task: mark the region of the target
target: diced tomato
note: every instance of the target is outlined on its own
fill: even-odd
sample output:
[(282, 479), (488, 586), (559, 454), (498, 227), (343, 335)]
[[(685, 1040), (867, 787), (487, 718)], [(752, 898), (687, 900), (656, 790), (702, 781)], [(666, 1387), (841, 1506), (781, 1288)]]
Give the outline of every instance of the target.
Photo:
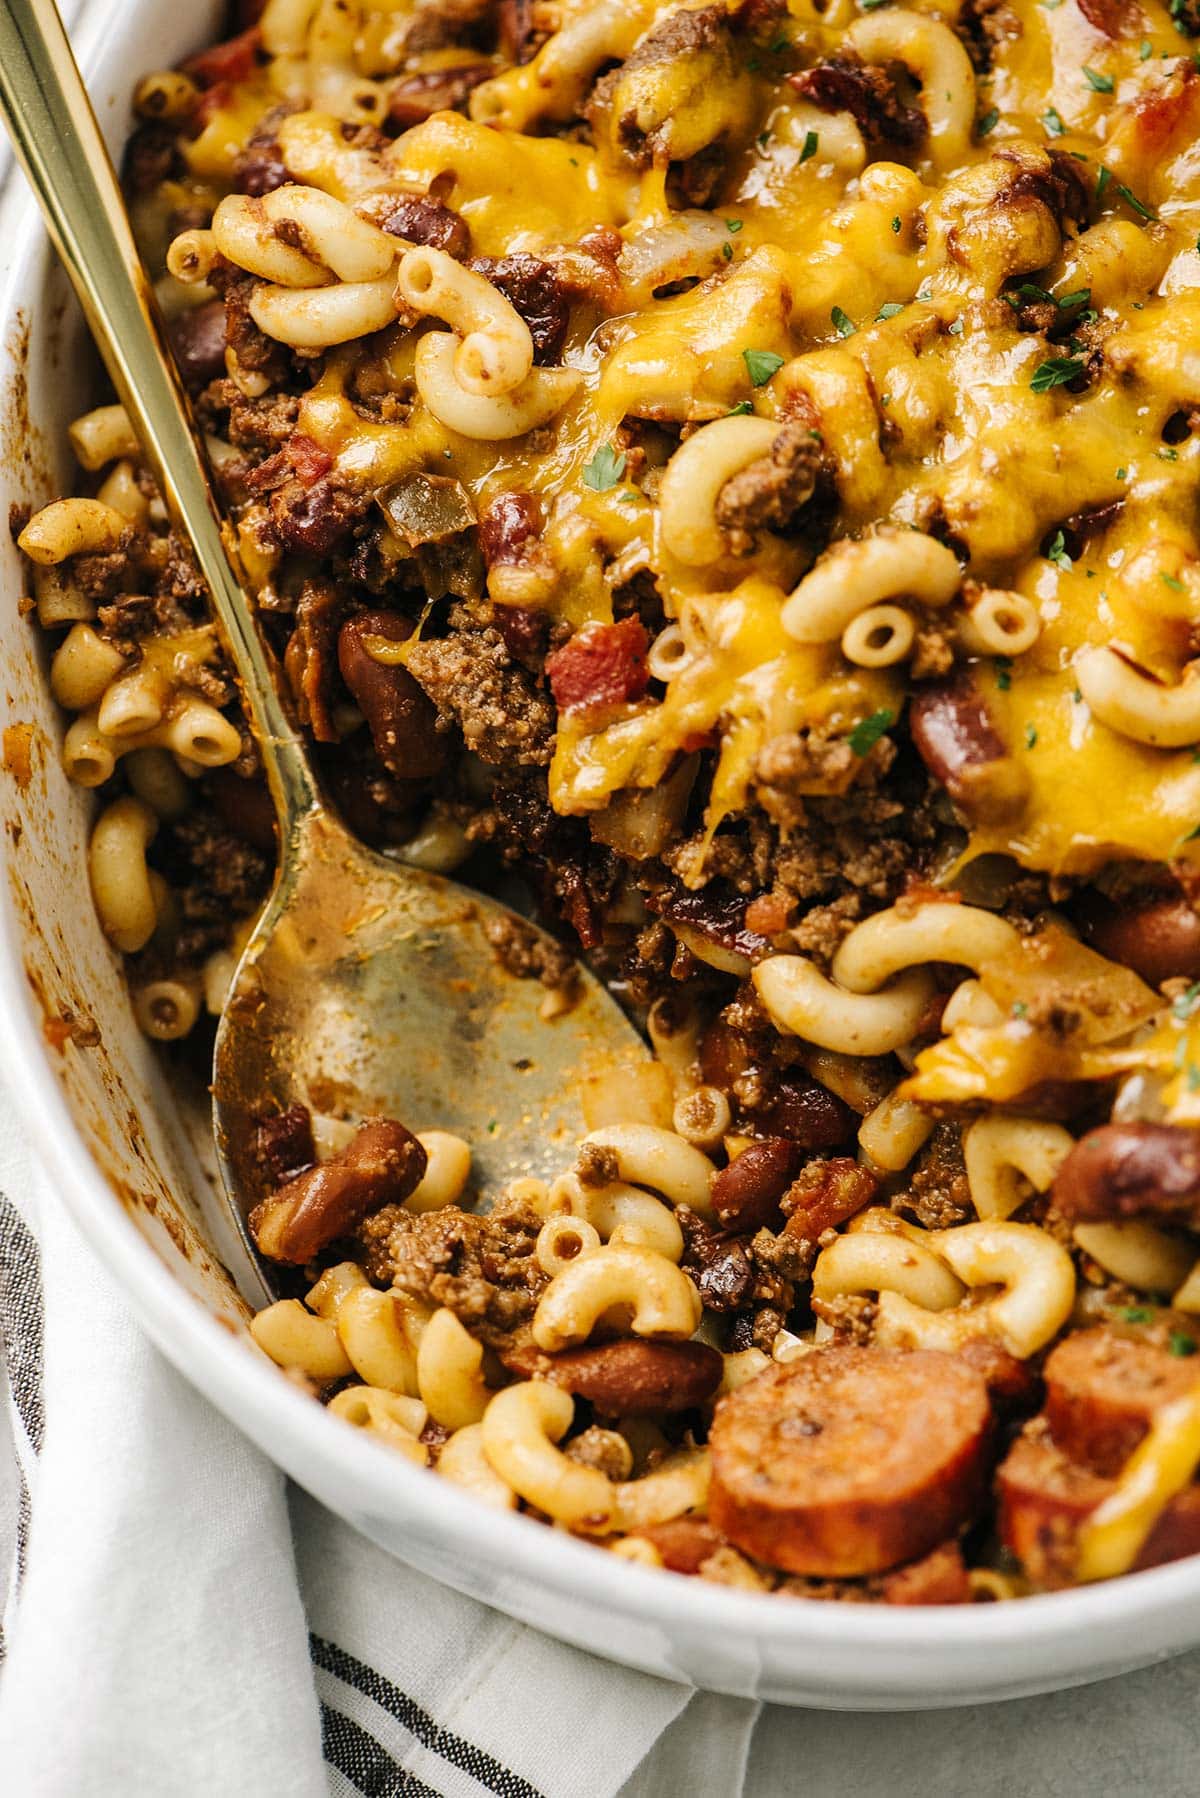
[(749, 930), (767, 937), (775, 936), (786, 929), (791, 908), (789, 902), (778, 894), (764, 894), (750, 902), (745, 911), (745, 926)]
[(584, 626), (565, 645), (546, 659), (546, 672), (556, 704), (562, 713), (637, 700), (646, 690), (649, 676), (645, 665), (649, 636), (638, 618), (628, 618), (613, 624), (592, 623)]
[(1136, 125), (1136, 148), (1143, 158), (1161, 157), (1186, 134), (1189, 139), (1194, 136), (1200, 123), (1200, 80), (1192, 68), (1186, 68), (1167, 84), (1146, 89), (1131, 103)]
[(236, 36), (200, 52), (185, 61), (180, 67), (207, 89), (222, 83), (232, 84), (245, 80), (255, 68), (261, 41), (261, 29), (256, 25)]
[(295, 434), (288, 439), (286, 446), (286, 455), (298, 480), (305, 486), (310, 486), (328, 474), (332, 466), (332, 458), (311, 438), (302, 434)]

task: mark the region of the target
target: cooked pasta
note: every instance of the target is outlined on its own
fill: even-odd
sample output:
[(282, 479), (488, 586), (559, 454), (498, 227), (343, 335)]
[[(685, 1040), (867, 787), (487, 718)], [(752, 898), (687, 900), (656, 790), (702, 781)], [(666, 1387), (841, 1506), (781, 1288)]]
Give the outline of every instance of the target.
[[(753, 1590), (893, 1603), (996, 1602), (1200, 1551), (1195, 1389), (1200, 1367), (1200, 279), (1194, 5), (1078, 5), (629, 0), (522, 6), (268, 0), (257, 29), (136, 87), (132, 208), (243, 564), (327, 793), (359, 836), (416, 867), (531, 893), (562, 949), (501, 930), (493, 948), (512, 977), (542, 980), (546, 1023), (576, 1000), (575, 947), (639, 1020), (656, 1055), (636, 1077), (589, 1073), (581, 1097), (587, 1132), (497, 1195), (485, 1146), (416, 1119), (360, 1119), (327, 1099), (259, 1120), (264, 1184), (252, 1227), (265, 1257), (308, 1269), (309, 1291), (260, 1312), (253, 1340), (343, 1422), (500, 1509), (529, 1511), (640, 1563)], [(135, 1019), (151, 1039), (207, 1038), (271, 882), (274, 819), (202, 589), (120, 405), (105, 403), (71, 426), (78, 489), (16, 521), (73, 781), (98, 790), (87, 865), (103, 934), (128, 959)], [(336, 1198), (315, 1250), (302, 1220), (313, 1187)]]

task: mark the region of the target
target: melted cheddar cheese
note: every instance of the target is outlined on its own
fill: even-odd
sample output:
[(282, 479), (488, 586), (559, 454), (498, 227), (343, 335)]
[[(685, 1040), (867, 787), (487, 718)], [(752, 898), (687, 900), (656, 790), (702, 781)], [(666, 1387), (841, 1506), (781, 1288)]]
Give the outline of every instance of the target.
[[(740, 407), (772, 419), (806, 397), (832, 462), (840, 533), (862, 533), (884, 520), (936, 529), (961, 551), (967, 576), (1027, 595), (1043, 623), (1035, 649), (1000, 669), (977, 669), (998, 733), (1029, 774), (1025, 805), (1005, 820), (970, 820), (972, 851), (1008, 853), (1030, 869), (1086, 873), (1117, 857), (1197, 859), (1200, 775), (1195, 751), (1146, 748), (1093, 719), (1081, 698), (1072, 665), (1084, 647), (1109, 644), (1169, 685), (1179, 678), (1200, 620), (1200, 553), (1195, 520), (1200, 441), (1172, 426), (1200, 400), (1200, 159), (1195, 154), (1200, 90), (1189, 43), (1159, 0), (1123, 9), (1012, 0), (992, 16), (988, 69), (975, 78), (974, 134), (963, 158), (943, 167), (929, 136), (905, 161), (865, 151), (851, 115), (802, 100), (789, 77), (843, 51), (857, 9), (795, 0), (768, 33), (741, 37), (737, 73), (711, 82), (688, 54), (620, 76), (621, 118), (666, 117), (684, 158), (720, 136), (728, 158), (719, 213), (671, 205), (666, 165), (633, 166), (616, 125), (560, 135), (604, 66), (620, 62), (675, 9), (645, 1), (631, 6), (565, 4), (538, 54), (476, 86), (466, 115), (445, 111), (373, 148), (342, 127), (356, 106), (368, 112), (386, 62), (390, 12), (364, 8), (303, 60), (281, 56), (230, 91), (186, 147), (189, 183), (223, 187), (254, 124), (274, 99), (326, 99), (291, 112), (278, 129), (288, 175), (356, 204), (386, 185), (437, 193), (467, 221), (477, 255), (554, 255), (605, 229), (619, 265), (671, 268), (673, 238), (688, 291), (663, 294), (623, 273), (607, 302), (577, 305), (564, 361), (584, 377), (576, 397), (534, 438), (496, 445), (459, 438), (416, 402), (404, 423), (374, 423), (354, 401), (364, 357), (358, 344), (333, 354), (301, 408), (299, 428), (333, 457), (339, 479), (373, 489), (445, 463), (480, 506), (506, 488), (545, 496), (555, 615), (574, 626), (611, 617), (613, 561), (653, 576), (670, 617), (690, 616), (705, 645), (686, 676), (626, 715), (562, 729), (550, 787), (559, 811), (592, 812), (622, 788), (652, 786), (696, 733), (720, 734), (709, 831), (749, 799), (756, 755), (773, 730), (902, 710), (899, 677), (870, 678), (790, 645), (778, 624), (779, 602), (806, 565), (799, 545), (765, 534), (750, 570), (735, 557), (697, 571), (672, 560), (640, 478), (593, 492), (586, 473), (629, 418), (687, 431)], [(1044, 171), (1049, 151), (1074, 162), (1088, 215), (1071, 222), (1011, 193), (1012, 155)], [(1019, 315), (1022, 284), (1067, 304), (1087, 338), (1029, 329)], [(375, 383), (399, 394), (412, 381), (412, 335), (370, 343)], [(1047, 385), (1037, 371), (1054, 358), (1088, 363), (1084, 380)], [(753, 387), (744, 352), (784, 359), (775, 377)], [(913, 102), (932, 123), (944, 99), (914, 85)], [(434, 48), (419, 68), (452, 66), (451, 51)], [(922, 5), (916, 20), (954, 17)], [(1082, 518), (1084, 542), (1061, 531)]]

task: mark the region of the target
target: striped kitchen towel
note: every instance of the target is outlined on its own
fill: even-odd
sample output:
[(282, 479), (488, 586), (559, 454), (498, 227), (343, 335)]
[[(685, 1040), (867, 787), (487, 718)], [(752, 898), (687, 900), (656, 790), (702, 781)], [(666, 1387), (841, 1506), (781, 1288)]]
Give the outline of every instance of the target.
[[(367, 1794), (372, 1798), (614, 1798), (677, 1716), (690, 1718), (687, 1758), (704, 1743), (705, 1792), (737, 1794), (757, 1706), (692, 1693), (571, 1650), (401, 1566), (286, 1482), (152, 1347), (34, 1167), (12, 1104), (0, 1094), (0, 1375), (0, 1571), (7, 1573), (0, 1676), (0, 1790), (9, 1798), (222, 1798)], [(666, 1766), (645, 1791), (685, 1790)]]

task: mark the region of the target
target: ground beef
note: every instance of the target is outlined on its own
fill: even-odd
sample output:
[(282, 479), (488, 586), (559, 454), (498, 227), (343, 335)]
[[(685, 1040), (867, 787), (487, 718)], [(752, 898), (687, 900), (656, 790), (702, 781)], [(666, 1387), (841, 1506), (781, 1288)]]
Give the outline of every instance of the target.
[(766, 456), (758, 458), (725, 482), (717, 497), (716, 518), (732, 554), (745, 555), (755, 550), (757, 533), (765, 529), (785, 530), (812, 495), (823, 457), (822, 445), (810, 428), (798, 419), (785, 422)]
[(230, 381), (228, 434), (231, 442), (238, 448), (274, 452), (294, 433), (299, 413), (299, 398), (290, 394), (271, 394), (258, 399), (245, 398)]
[(964, 0), (953, 27), (962, 41), (977, 73), (986, 75), (992, 68), (995, 52), (1006, 43), (1020, 36), (1022, 31), (1021, 21), (1006, 0)]
[(482, 1216), (454, 1207), (414, 1215), (398, 1205), (385, 1206), (358, 1226), (369, 1277), (379, 1285), (390, 1285), (424, 1303), (448, 1307), (473, 1334), (490, 1347), (503, 1348), (531, 1318), (548, 1280), (533, 1253), (542, 1221), (529, 1207), (517, 1204)]
[(811, 68), (787, 78), (798, 94), (824, 112), (850, 112), (870, 150), (877, 153), (884, 147), (913, 149), (923, 141), (928, 127), (923, 113), (903, 100), (897, 82), (887, 70), (864, 62), (851, 50), (842, 50)]
[(574, 982), (578, 975), (576, 959), (565, 947), (539, 932), (520, 918), (503, 913), (487, 920), (485, 933), (499, 963), (516, 978), (537, 979), (550, 990), (561, 990)]
[(302, 584), (295, 612), (295, 626), (285, 652), (285, 670), (301, 723), (309, 728), (318, 742), (332, 742), (338, 740), (332, 714), (337, 695), (337, 639), (344, 612), (344, 601), (332, 581), (307, 580)]
[(759, 1231), (755, 1237), (722, 1232), (707, 1223), (683, 1205), (675, 1211), (684, 1236), (684, 1252), (680, 1264), (695, 1282), (707, 1311), (735, 1314), (735, 1323), (750, 1340), (743, 1345), (768, 1348), (785, 1321), (794, 1301), (793, 1282), (774, 1265), (770, 1246), (774, 1241), (769, 1231)]
[(263, 375), (272, 386), (284, 386), (290, 370), (290, 358), (284, 346), (264, 334), (250, 316), (249, 305), (256, 283), (254, 278), (219, 262), (210, 277), (210, 282), (223, 296), (226, 312), (226, 343), (233, 352), (241, 370)]
[(628, 1469), (627, 1451), (623, 1447), (623, 1440), (612, 1431), (591, 1426), (565, 1444), (564, 1451), (567, 1458), (581, 1465), (597, 1469), (614, 1481), (624, 1478)]
[(907, 1188), (892, 1197), (892, 1209), (928, 1229), (946, 1229), (961, 1223), (974, 1214), (964, 1162), (960, 1128), (956, 1123), (943, 1122), (938, 1124), (920, 1156)]
[(461, 731), (466, 747), (491, 764), (545, 765), (550, 759), (554, 725), (553, 706), (534, 686), (528, 673), (514, 663), (497, 629), (472, 630), (456, 623), (452, 615), (453, 637), (418, 642), (409, 652), (408, 668), (436, 706), (443, 727), (453, 725)]
[(231, 924), (255, 910), (267, 892), (274, 860), (225, 827), (215, 813), (199, 806), (181, 819), (163, 827), (153, 846), (152, 859), (166, 877), (175, 894), (181, 913), (181, 927), (175, 952), (182, 963), (196, 963), (228, 942)]

